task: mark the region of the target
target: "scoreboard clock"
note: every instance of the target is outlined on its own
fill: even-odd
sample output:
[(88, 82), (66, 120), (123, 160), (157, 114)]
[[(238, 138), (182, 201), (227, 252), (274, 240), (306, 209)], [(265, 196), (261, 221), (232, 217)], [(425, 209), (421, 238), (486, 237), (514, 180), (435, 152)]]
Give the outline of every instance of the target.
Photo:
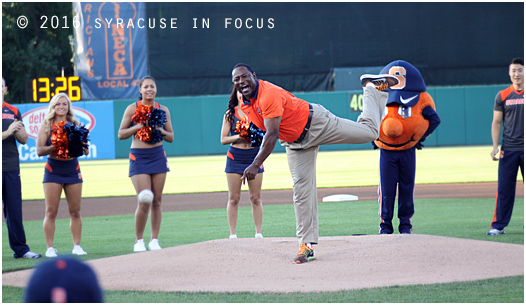
[(81, 84), (79, 76), (70, 76), (68, 77), (53, 77), (55, 78), (45, 77), (37, 78), (30, 80), (26, 83), (26, 100), (30, 102), (37, 102), (46, 103), (50, 101), (55, 95), (63, 92), (67, 94), (71, 101), (81, 101)]

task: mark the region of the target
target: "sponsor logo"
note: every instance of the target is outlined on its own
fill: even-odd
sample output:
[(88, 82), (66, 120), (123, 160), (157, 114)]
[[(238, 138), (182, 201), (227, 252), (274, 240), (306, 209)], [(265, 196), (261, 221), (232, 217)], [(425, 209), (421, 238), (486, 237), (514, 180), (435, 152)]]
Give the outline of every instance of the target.
[[(48, 107), (46, 106), (44, 107), (36, 108), (24, 114), (22, 117), (23, 122), (26, 128), (26, 131), (29, 137), (36, 139), (38, 134), (38, 131), (46, 116), (48, 112)], [(90, 132), (95, 126), (96, 121), (94, 116), (89, 112), (83, 109), (75, 107), (72, 107), (76, 117), (78, 118), (80, 123), (86, 127)]]
[(15, 115), (13, 114), (6, 113), (2, 113), (2, 119), (8, 119), (13, 120), (15, 119)]

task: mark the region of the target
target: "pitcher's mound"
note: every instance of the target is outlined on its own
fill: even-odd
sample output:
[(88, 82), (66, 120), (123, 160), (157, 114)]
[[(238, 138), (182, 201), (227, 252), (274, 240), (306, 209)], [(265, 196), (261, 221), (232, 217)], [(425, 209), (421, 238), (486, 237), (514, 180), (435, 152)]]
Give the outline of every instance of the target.
[[(524, 245), (424, 235), (397, 235), (385, 235), (322, 237), (314, 249), (316, 259), (304, 264), (296, 265), (292, 261), (298, 249), (296, 238), (232, 239), (222, 239), (168, 248), (158, 251), (150, 251), (88, 261), (95, 270), (104, 289), (113, 290), (188, 291), (237, 292), (245, 291), (256, 292), (335, 291), (397, 285), (424, 284), (475, 280), (520, 275), (524, 274)], [(2, 274), (3, 285), (26, 287), (32, 269)]]

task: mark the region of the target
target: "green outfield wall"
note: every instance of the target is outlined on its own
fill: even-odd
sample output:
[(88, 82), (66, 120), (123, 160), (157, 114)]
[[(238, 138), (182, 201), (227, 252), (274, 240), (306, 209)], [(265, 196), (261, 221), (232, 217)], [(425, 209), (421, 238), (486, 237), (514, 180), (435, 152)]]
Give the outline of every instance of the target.
[[(494, 98), (499, 90), (505, 89), (509, 85), (494, 85), (490, 86), (469, 86), (428, 88), (428, 92), (434, 99), (441, 123), (431, 136), (424, 142), (424, 146), (484, 145), (491, 144), (491, 127)], [(204, 96), (157, 98), (156, 101), (168, 107), (174, 131), (174, 143), (163, 143), (168, 156), (223, 154), (227, 152), (228, 147), (220, 144), (220, 135), (223, 115), (226, 110), (228, 95), (216, 95), (214, 96)], [(309, 102), (321, 104), (336, 115), (345, 118), (356, 120), (361, 110), (362, 91), (340, 91), (338, 92), (325, 92), (295, 93), (296, 96)], [(128, 157), (131, 139), (119, 140), (117, 136), (123, 113), (127, 106), (136, 100), (114, 100), (115, 138), (115, 154), (118, 159)], [(322, 146), (320, 150), (372, 149), (371, 143), (356, 145), (334, 145)], [(278, 143), (274, 151), (285, 151), (283, 147)]]

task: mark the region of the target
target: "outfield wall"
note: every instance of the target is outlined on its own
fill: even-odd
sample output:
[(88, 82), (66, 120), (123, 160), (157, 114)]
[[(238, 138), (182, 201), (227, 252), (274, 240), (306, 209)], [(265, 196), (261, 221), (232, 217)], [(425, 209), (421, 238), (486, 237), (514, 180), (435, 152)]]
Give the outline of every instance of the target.
[[(433, 98), (442, 122), (430, 137), (424, 142), (424, 146), (491, 145), (491, 127), (494, 99), (498, 91), (504, 89), (510, 85), (493, 85), (491, 86), (469, 86), (428, 88), (428, 92)], [(173, 143), (163, 143), (167, 156), (226, 154), (229, 146), (220, 144), (220, 135), (223, 116), (227, 106), (228, 95), (159, 98), (155, 100), (169, 108), (175, 139)], [(128, 158), (132, 138), (120, 141), (117, 136), (123, 113), (128, 105), (137, 100), (127, 99), (110, 101), (80, 102), (73, 103), (78, 115), (82, 115), (81, 122), (90, 126), (90, 155), (85, 159), (103, 159)], [(362, 90), (352, 91), (295, 93), (295, 95), (312, 103), (319, 103), (338, 116), (352, 120), (356, 120), (361, 111)], [(42, 161), (46, 159), (36, 156), (36, 131), (43, 116), (47, 111), (47, 104), (21, 104), (17, 105), (24, 116), (24, 124), (32, 136), (26, 145), (19, 145), (19, 150), (21, 162)], [(371, 143), (356, 145), (337, 145), (321, 146), (320, 151), (335, 150), (372, 149)], [(274, 151), (286, 151), (278, 142)]]
[[(428, 88), (428, 92), (434, 99), (438, 113), (442, 122), (432, 135), (424, 142), (424, 146), (479, 145), (491, 144), (491, 127), (494, 99), (498, 91), (510, 85), (494, 85), (492, 86), (469, 86)], [(220, 144), (220, 134), (223, 115), (227, 105), (228, 95), (209, 96), (160, 98), (155, 100), (168, 107), (171, 115), (175, 138), (174, 142), (164, 144), (167, 155), (179, 156), (183, 155), (226, 154), (228, 147)], [(354, 103), (354, 111), (350, 110), (351, 100), (360, 101), (363, 91), (354, 91), (295, 93), (296, 96), (309, 102), (321, 104), (336, 115), (345, 118), (356, 120), (361, 110), (359, 103)], [(115, 127), (115, 156), (119, 158), (128, 156), (131, 139), (122, 141), (117, 139), (117, 133), (122, 115), (127, 105), (135, 101), (129, 100), (119, 100), (114, 103)], [(322, 146), (320, 150), (372, 149), (371, 144), (349, 145), (336, 145)], [(286, 151), (283, 147), (278, 143), (274, 151)]]

